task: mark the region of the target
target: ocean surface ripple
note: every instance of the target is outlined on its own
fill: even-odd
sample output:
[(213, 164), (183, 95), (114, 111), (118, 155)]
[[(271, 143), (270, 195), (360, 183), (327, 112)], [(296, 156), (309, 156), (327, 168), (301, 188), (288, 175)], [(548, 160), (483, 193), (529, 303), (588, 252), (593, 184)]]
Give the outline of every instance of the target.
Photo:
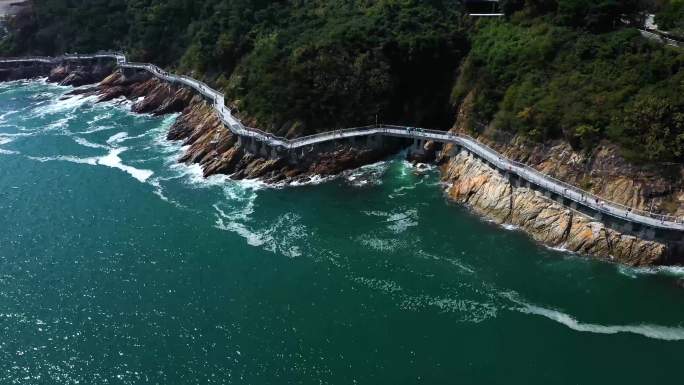
[[(329, 178), (317, 178), (302, 186), (268, 186), (258, 181), (232, 181), (228, 175), (203, 178), (200, 166), (177, 163), (184, 146), (164, 139), (176, 116), (157, 117), (130, 113), (130, 103), (122, 99), (96, 105), (94, 97), (66, 96), (70, 89), (39, 81), (0, 83), (0, 259), (0, 384), (175, 384), (510, 383), (543, 384), (672, 382), (680, 377), (677, 370), (684, 338), (681, 268), (626, 268), (540, 247), (518, 231), (508, 231), (446, 201), (435, 168), (417, 170), (399, 156)], [(630, 367), (627, 371), (604, 370), (613, 367)]]

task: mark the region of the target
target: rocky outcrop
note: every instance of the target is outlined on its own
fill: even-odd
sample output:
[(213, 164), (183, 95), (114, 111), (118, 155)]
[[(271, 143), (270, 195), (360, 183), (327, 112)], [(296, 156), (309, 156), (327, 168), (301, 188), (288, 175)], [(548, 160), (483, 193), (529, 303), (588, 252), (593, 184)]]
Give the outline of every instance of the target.
[(51, 70), (50, 66), (44, 65), (31, 65), (19, 66), (4, 64), (0, 64), (0, 81), (11, 81), (41, 77), (47, 76)]
[[(452, 157), (452, 146), (447, 146), (437, 157), (442, 166), (443, 178), (448, 187), (447, 193), (450, 198), (468, 205), (474, 211), (501, 224), (510, 224), (518, 227), (545, 245), (634, 265), (680, 264), (684, 262), (681, 245), (665, 240), (655, 241), (639, 238), (639, 234), (622, 233), (579, 212), (573, 210), (529, 188), (515, 186), (497, 172), (479, 160), (461, 152)], [(541, 172), (591, 192), (607, 200), (640, 209), (682, 216), (684, 212), (683, 171), (680, 166), (666, 165), (655, 167), (633, 165), (622, 157), (617, 146), (601, 142), (591, 154), (576, 152), (567, 142), (557, 141), (542, 143), (532, 143), (520, 137), (505, 134), (483, 125), (474, 128), (473, 112), (476, 90), (465, 96), (459, 107), (453, 132), (473, 135), (507, 157), (535, 168)]]
[(167, 136), (169, 140), (183, 141), (186, 148), (185, 153), (179, 158), (179, 162), (199, 164), (203, 169), (205, 177), (216, 174), (226, 174), (235, 179), (261, 179), (268, 183), (305, 182), (315, 176), (325, 176), (337, 174), (343, 171), (380, 160), (398, 149), (397, 147), (376, 148), (341, 145), (308, 153), (303, 157), (292, 158), (288, 153), (265, 156), (254, 154), (238, 144), (237, 138), (223, 125), (212, 107), (190, 89), (170, 85), (150, 76), (144, 72), (138, 72), (125, 75), (120, 72), (115, 72), (101, 81), (98, 85), (87, 89), (76, 90), (73, 92), (97, 95), (100, 102), (124, 97), (135, 101), (131, 110), (140, 113), (147, 113), (158, 115), (181, 112)]
[(99, 63), (93, 64), (83, 64), (76, 62), (67, 62), (52, 69), (48, 76), (48, 81), (56, 83), (65, 86), (70, 86), (79, 87), (84, 85), (96, 83), (102, 80), (112, 73), (114, 67), (113, 63), (109, 63), (103, 64)]
[(522, 137), (509, 134), (481, 125), (477, 127), (472, 118), (476, 91), (472, 90), (460, 104), (453, 132), (471, 135), (475, 137), (509, 158), (528, 165), (543, 173), (591, 192), (609, 201), (644, 210), (677, 216), (684, 216), (684, 167), (678, 164), (660, 164), (656, 165), (634, 164), (625, 159), (617, 145), (603, 141), (590, 153), (574, 150), (567, 141), (560, 140), (548, 141), (544, 143), (532, 142)]
[(94, 61), (92, 62), (66, 62), (54, 67), (48, 64), (42, 63), (24, 63), (20, 65), (12, 64), (4, 64), (0, 65), (0, 81), (7, 81), (36, 78), (39, 77), (47, 77), (48, 82), (57, 83), (61, 85), (79, 87), (84, 85), (96, 83), (102, 80), (112, 73), (115, 63), (106, 61), (98, 62)]
[(608, 200), (639, 209), (680, 216), (684, 216), (684, 187), (681, 183), (684, 179), (684, 170), (678, 165), (671, 164), (654, 166), (644, 165), (635, 165), (625, 160), (617, 146), (606, 142), (600, 143), (592, 153), (577, 152), (565, 141), (555, 141), (544, 144), (532, 143), (519, 137), (514, 137), (508, 140), (493, 140), (483, 136), (478, 139), (485, 141), (508, 157), (527, 164), (546, 174), (589, 191)]
[[(327, 176), (379, 160), (398, 150), (398, 146), (371, 147), (346, 144), (335, 144), (299, 154), (250, 152), (221, 122), (212, 107), (192, 91), (162, 82), (144, 72), (108, 73), (106, 67), (92, 66), (61, 66), (51, 69), (38, 69), (49, 72), (49, 80), (63, 84), (78, 85), (100, 81), (95, 87), (77, 89), (72, 93), (97, 95), (100, 102), (123, 97), (133, 101), (132, 110), (141, 113), (160, 114), (180, 113), (168, 134), (168, 139), (182, 141), (186, 149), (179, 162), (200, 164), (205, 176), (225, 174), (237, 179), (258, 178), (271, 183), (304, 182), (315, 176)], [(529, 188), (515, 186), (486, 164), (464, 152), (449, 156), (451, 150), (448, 145), (439, 156), (449, 197), (470, 206), (473, 210), (497, 222), (515, 225), (527, 232), (538, 241), (551, 246), (634, 265), (670, 264), (676, 261), (668, 244), (639, 238), (633, 235), (621, 233), (558, 203)], [(660, 173), (641, 168), (633, 168), (620, 157), (615, 148), (605, 145), (590, 155), (577, 154), (565, 143), (530, 146), (517, 137), (508, 142), (480, 137), (507, 156), (528, 163), (541, 171), (598, 193), (607, 199), (645, 209), (657, 202), (660, 208), (678, 187)], [(469, 104), (467, 97), (461, 107), (454, 131), (467, 130)], [(435, 143), (427, 142), (422, 150), (412, 155), (419, 161), (429, 160), (436, 149)], [(294, 135), (301, 128), (295, 123), (286, 127), (288, 135)], [(26, 68), (12, 76), (32, 71)]]
[(236, 137), (224, 127), (211, 106), (196, 96), (183, 111), (170, 130), (167, 137), (170, 140), (182, 140), (187, 149), (180, 162), (201, 164), (205, 175), (226, 174), (235, 179), (261, 179), (268, 183), (304, 182), (315, 176), (325, 176), (337, 174), (343, 171), (380, 160), (397, 149), (393, 148), (378, 149), (340, 145), (326, 150), (308, 154), (303, 159), (293, 159), (287, 154), (281, 154), (274, 157), (265, 157), (250, 153), (243, 147), (238, 145)]
[(607, 227), (602, 223), (547, 198), (542, 194), (529, 188), (513, 186), (507, 179), (478, 159), (463, 151), (452, 157), (442, 166), (444, 179), (448, 186), (447, 193), (450, 198), (467, 205), (474, 211), (500, 224), (508, 224), (516, 226), (528, 233), (536, 240), (549, 246), (638, 266), (645, 265), (668, 264), (672, 261), (671, 251), (665, 243), (640, 239), (635, 236), (621, 233)]

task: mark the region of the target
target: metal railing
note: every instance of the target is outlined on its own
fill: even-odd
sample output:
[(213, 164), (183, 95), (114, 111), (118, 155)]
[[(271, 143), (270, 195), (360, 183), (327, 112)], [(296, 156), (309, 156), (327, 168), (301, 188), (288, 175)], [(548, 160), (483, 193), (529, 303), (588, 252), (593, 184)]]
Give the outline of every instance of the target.
[(657, 31), (652, 31), (641, 29), (639, 29), (640, 34), (644, 37), (650, 40), (663, 44), (680, 48), (684, 48), (684, 42), (671, 38), (667, 36), (661, 32)]
[(212, 101), (212, 105), (224, 125), (232, 132), (239, 136), (252, 138), (267, 143), (271, 146), (292, 150), (306, 147), (325, 142), (360, 136), (379, 135), (431, 140), (456, 144), (485, 159), (501, 170), (515, 174), (519, 177), (548, 191), (604, 214), (653, 227), (678, 230), (684, 230), (684, 219), (633, 208), (619, 203), (608, 201), (594, 194), (545, 174), (525, 164), (507, 158), (488, 146), (469, 136), (443, 131), (393, 125), (375, 125), (333, 130), (292, 139), (277, 136), (259, 129), (244, 126), (241, 121), (233, 116), (232, 112), (225, 104), (224, 95), (202, 82), (187, 76), (171, 74), (153, 64), (128, 62), (125, 55), (119, 52), (100, 52), (90, 55), (65, 55), (53, 58), (39, 57), (11, 58), (0, 58), (0, 62), (18, 62), (35, 61), (55, 63), (77, 59), (114, 58), (120, 67), (146, 70), (158, 78), (174, 83), (180, 83), (192, 88)]

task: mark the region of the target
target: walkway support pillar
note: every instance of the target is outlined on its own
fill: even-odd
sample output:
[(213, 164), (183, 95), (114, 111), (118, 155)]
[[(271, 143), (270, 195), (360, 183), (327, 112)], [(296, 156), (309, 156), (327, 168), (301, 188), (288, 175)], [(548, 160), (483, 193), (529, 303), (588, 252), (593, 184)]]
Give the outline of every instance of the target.
[(269, 147), (268, 143), (261, 141), (260, 142), (260, 148), (259, 155), (260, 155), (265, 158), (269, 157)]
[(248, 147), (248, 151), (253, 154), (257, 154), (258, 148), (258, 144), (256, 140), (252, 137), (249, 137)]
[(639, 237), (643, 239), (651, 240), (655, 239), (655, 229), (650, 227), (644, 226), (643, 225), (641, 229), (639, 232)]

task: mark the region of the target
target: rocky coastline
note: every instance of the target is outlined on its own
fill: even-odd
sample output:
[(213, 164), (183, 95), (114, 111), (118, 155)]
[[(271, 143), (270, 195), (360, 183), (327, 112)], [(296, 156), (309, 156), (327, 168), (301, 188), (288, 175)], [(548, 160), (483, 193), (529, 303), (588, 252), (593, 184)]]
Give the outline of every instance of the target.
[[(657, 239), (648, 239), (608, 227), (604, 223), (559, 203), (528, 187), (517, 186), (480, 160), (462, 151), (451, 157), (452, 149), (448, 145), (439, 156), (447, 195), (450, 199), (465, 204), (477, 213), (497, 223), (515, 226), (528, 234), (537, 241), (547, 246), (635, 266), (664, 265), (684, 265), (681, 243)], [(607, 200), (635, 208), (682, 216), (684, 212), (684, 192), (680, 183), (684, 172), (679, 168), (672, 172), (678, 175), (669, 179), (659, 170), (643, 167), (637, 168), (624, 159), (613, 144), (602, 143), (590, 154), (575, 152), (567, 142), (560, 141), (550, 144), (530, 143), (519, 137), (502, 137), (500, 133), (492, 133), (488, 127), (476, 138), (511, 159), (526, 164), (546, 174), (589, 191)], [(452, 132), (473, 135), (471, 121), (474, 93), (470, 93), (459, 108)]]
[(593, 256), (635, 266), (662, 265), (680, 263), (666, 242), (641, 239), (636, 236), (622, 233), (608, 227), (603, 223), (569, 208), (546, 197), (541, 193), (528, 187), (516, 186), (503, 176), (478, 159), (465, 152), (461, 152), (451, 158), (442, 166), (443, 178), (446, 184), (447, 195), (453, 200), (465, 204), (475, 212), (500, 224), (512, 225), (524, 231), (537, 241), (551, 247)]
[(382, 160), (399, 149), (395, 146), (386, 146), (382, 148), (348, 144), (338, 144), (333, 147), (317, 150), (295, 160), (284, 156), (267, 157), (251, 153), (238, 143), (237, 137), (226, 129), (210, 104), (191, 90), (165, 83), (143, 71), (128, 73), (104, 69), (99, 66), (91, 67), (78, 67), (58, 66), (50, 71), (47, 81), (67, 85), (79, 86), (96, 83), (90, 87), (80, 87), (69, 94), (97, 95), (97, 102), (104, 102), (123, 97), (133, 102), (132, 112), (159, 115), (178, 113), (178, 117), (168, 132), (167, 139), (182, 142), (185, 148), (184, 153), (179, 159), (181, 163), (201, 165), (205, 178), (217, 174), (227, 175), (234, 179), (258, 179), (268, 184), (305, 183), (316, 178), (335, 175), (344, 171)]
[[(105, 65), (68, 65), (48, 69), (40, 68), (31, 73), (24, 69), (16, 71), (0, 70), (0, 81), (45, 76), (51, 82), (79, 87), (69, 94), (95, 95), (100, 103), (123, 97), (132, 101), (133, 112), (157, 115), (179, 113), (178, 117), (168, 132), (167, 139), (182, 142), (185, 149), (178, 162), (201, 165), (205, 177), (224, 173), (234, 179), (259, 179), (270, 184), (304, 183), (318, 177), (327, 177), (383, 159), (401, 149), (401, 144), (377, 147), (357, 143), (337, 144), (332, 147), (317, 150), (297, 159), (253, 154), (239, 144), (237, 137), (225, 128), (211, 106), (200, 96), (188, 89), (165, 83), (144, 72), (125, 73)], [(514, 225), (527, 233), (537, 241), (546, 245), (634, 266), (682, 264), (682, 258), (670, 243), (645, 239), (609, 228), (602, 223), (562, 205), (529, 188), (514, 186), (497, 171), (466, 152), (453, 152), (451, 146), (446, 146), (437, 156), (448, 198), (466, 205), (479, 214), (500, 224)], [(492, 146), (510, 158), (527, 162), (541, 171), (584, 187), (583, 182), (602, 179), (620, 159), (608, 148), (593, 157), (593, 164), (603, 166), (587, 170), (585, 159), (561, 143), (550, 152), (533, 147), (529, 151), (520, 140), (512, 140), (509, 145), (482, 137)], [(654, 204), (653, 198), (667, 201), (660, 192), (673, 189), (663, 180), (640, 169), (616, 176), (608, 183), (596, 183), (594, 191), (611, 200), (641, 208)], [(468, 111), (461, 107), (453, 131), (462, 132)], [(435, 153), (434, 143), (427, 143), (424, 154)], [(430, 158), (423, 157), (415, 160), (425, 161)], [(583, 173), (576, 172), (584, 165)]]

